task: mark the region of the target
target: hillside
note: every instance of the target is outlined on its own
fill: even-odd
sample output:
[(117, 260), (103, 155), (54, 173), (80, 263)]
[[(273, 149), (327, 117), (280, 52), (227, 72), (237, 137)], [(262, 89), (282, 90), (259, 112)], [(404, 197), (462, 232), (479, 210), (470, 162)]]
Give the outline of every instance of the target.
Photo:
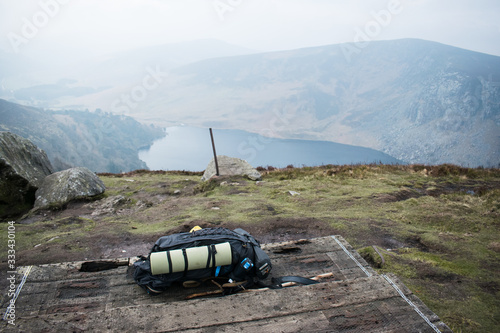
[[(80, 64), (69, 65), (63, 68), (40, 66), (36, 59), (16, 61), (6, 58), (17, 69), (6, 71), (0, 93), (11, 101), (22, 100), (30, 105), (61, 109), (102, 109), (107, 112), (131, 116), (142, 122), (165, 126), (175, 123), (184, 123), (192, 126), (237, 129), (285, 139), (322, 140), (376, 149), (407, 163), (439, 164), (448, 163), (473, 167), (477, 166), (496, 167), (500, 162), (500, 57), (484, 54), (424, 40), (403, 39), (371, 42), (362, 46), (350, 43), (267, 53), (257, 53), (213, 40), (198, 41), (176, 45), (165, 45), (128, 51)], [(25, 62), (31, 68), (22, 68)]]
[(28, 139), (46, 152), (54, 168), (60, 170), (73, 166), (84, 166), (96, 172), (119, 172), (146, 168), (146, 164), (138, 158), (138, 149), (150, 146), (154, 140), (164, 136), (163, 130), (152, 126), (143, 125), (129, 117), (107, 114), (102, 112), (76, 111), (52, 111), (23, 106), (5, 101), (0, 99), (0, 130), (12, 132)]
[[(193, 226), (243, 228), (264, 243), (268, 243), (341, 234), (380, 273), (394, 273), (435, 313), (455, 332), (496, 332), (499, 324), (500, 258), (500, 171), (496, 169), (468, 169), (448, 165), (430, 166), (417, 165), (403, 166), (378, 165), (338, 166), (329, 165), (315, 168), (289, 168), (271, 171), (262, 170), (263, 181), (255, 182), (239, 177), (222, 177), (205, 182), (200, 181), (201, 173), (171, 172), (134, 172), (126, 174), (100, 174), (108, 191), (95, 202), (73, 202), (63, 210), (43, 211), (16, 222), (16, 265), (51, 263), (106, 258), (130, 257), (147, 254), (156, 239), (166, 234), (189, 231)], [(2, 228), (0, 235), (2, 241), (7, 240), (7, 228)], [(300, 193), (291, 196), (289, 191)]]
[(374, 148), (409, 163), (452, 163), (467, 166), (497, 166), (500, 161), (500, 58), (422, 40), (405, 39), (396, 41), (372, 42), (358, 53), (346, 58), (344, 52), (346, 47), (355, 47), (354, 43), (201, 61), (172, 71), (167, 84), (152, 92), (143, 105), (145, 112), (137, 108), (134, 116), (144, 119), (161, 119), (161, 115), (169, 114), (169, 119), (207, 126), (242, 129), (253, 132), (272, 131), (277, 137), (325, 140)]

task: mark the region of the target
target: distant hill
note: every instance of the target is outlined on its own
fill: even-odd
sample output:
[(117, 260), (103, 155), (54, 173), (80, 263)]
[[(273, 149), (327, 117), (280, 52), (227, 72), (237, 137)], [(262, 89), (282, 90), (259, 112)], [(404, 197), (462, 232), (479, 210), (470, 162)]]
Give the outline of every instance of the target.
[(222, 128), (236, 128), (254, 132), (266, 131), (283, 138), (326, 140), (374, 148), (406, 162), (431, 164), (450, 163), (468, 166), (499, 166), (500, 159), (500, 58), (423, 40), (407, 39), (394, 41), (374, 42), (346, 58), (345, 48), (355, 48), (356, 44), (345, 44), (252, 55), (204, 60), (172, 71), (169, 84), (162, 85), (161, 89), (154, 90), (142, 106), (147, 113), (138, 109), (135, 116), (145, 119), (168, 115), (168, 120), (176, 120), (200, 126), (216, 126)]
[(141, 124), (129, 117), (108, 114), (103, 112), (75, 111), (52, 111), (23, 106), (0, 99), (0, 130), (14, 133), (29, 139), (35, 144), (46, 152), (55, 169), (60, 170), (73, 166), (84, 166), (96, 172), (119, 172), (147, 168), (145, 163), (138, 159), (138, 149), (150, 146), (154, 140), (164, 136), (163, 130), (159, 128)]
[[(238, 129), (278, 138), (322, 140), (377, 149), (405, 162), (431, 164), (450, 163), (466, 166), (499, 166), (500, 159), (500, 57), (475, 52), (424, 40), (404, 39), (389, 41), (376, 41), (362, 45), (350, 43), (259, 54), (212, 40), (147, 48), (114, 55), (108, 59), (79, 66), (50, 81), (37, 80), (37, 84), (12, 90), (7, 82), (25, 82), (11, 73), (0, 93), (8, 96), (11, 101), (22, 98), (31, 105), (65, 109), (88, 108), (129, 115), (141, 121), (163, 126), (176, 122), (202, 127)], [(160, 82), (148, 81), (150, 70), (161, 72)], [(153, 89), (144, 89), (144, 82), (155, 84)], [(214, 52), (207, 53), (213, 46)]]
[[(21, 58), (16, 54), (7, 53), (0, 51), (0, 98), (8, 99), (26, 105), (53, 108), (86, 108), (93, 109), (98, 108), (107, 109), (122, 91), (128, 92), (138, 84), (142, 84), (145, 76), (151, 71), (165, 72), (177, 67), (209, 58), (240, 55), (254, 53), (255, 51), (213, 39), (199, 40), (138, 48), (89, 59), (73, 63), (69, 59), (65, 59), (65, 64), (60, 66), (53, 63), (52, 59), (39, 59)], [(86, 96), (80, 100), (80, 96)]]

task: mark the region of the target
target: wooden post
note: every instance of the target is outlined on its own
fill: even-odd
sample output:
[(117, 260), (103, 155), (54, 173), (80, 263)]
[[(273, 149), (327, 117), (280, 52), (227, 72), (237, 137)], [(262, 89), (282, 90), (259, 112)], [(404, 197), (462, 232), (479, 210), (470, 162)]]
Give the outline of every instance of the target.
[(212, 128), (209, 128), (211, 139), (213, 149), (215, 165), (216, 169), (216, 175), (219, 176), (219, 171), (217, 157), (215, 145), (212, 130)]

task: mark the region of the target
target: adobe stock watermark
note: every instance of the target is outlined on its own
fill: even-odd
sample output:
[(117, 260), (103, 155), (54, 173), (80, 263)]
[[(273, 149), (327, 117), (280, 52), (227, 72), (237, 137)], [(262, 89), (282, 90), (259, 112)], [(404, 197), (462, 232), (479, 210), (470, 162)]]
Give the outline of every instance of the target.
[(378, 11), (372, 11), (370, 14), (373, 19), (369, 21), (362, 27), (355, 27), (354, 32), (353, 43), (346, 43), (341, 45), (341, 49), (347, 62), (349, 63), (354, 55), (358, 54), (367, 46), (369, 42), (373, 40), (382, 33), (383, 29), (390, 25), (393, 19), (393, 17), (403, 12), (403, 3), (399, 0), (389, 0), (386, 9), (382, 9)]
[(8, 249), (7, 254), (7, 281), (8, 287), (7, 292), (7, 296), (9, 300), (7, 309), (3, 316), (3, 320), (7, 320), (8, 323), (15, 326), (16, 314), (15, 307), (15, 303), (17, 298), (18, 292), (17, 293), (18, 288), (16, 285), (16, 278), (17, 274), (16, 269), (16, 232), (15, 221), (10, 221), (7, 226), (8, 234), (8, 238), (7, 245)]
[(156, 89), (163, 83), (164, 79), (167, 75), (167, 73), (160, 70), (159, 66), (156, 66), (156, 68), (147, 67), (146, 70), (147, 74), (143, 78), (140, 84), (135, 85), (128, 93), (124, 93), (112, 103), (111, 107), (111, 111), (116, 114), (126, 114), (137, 107), (140, 103), (146, 99), (148, 95), (151, 91)]
[(281, 112), (275, 109), (273, 112), (275, 116), (269, 121), (269, 126), (259, 131), (258, 135), (249, 135), (246, 140), (240, 143), (237, 148), (238, 153), (245, 157), (245, 160), (250, 163), (256, 158), (259, 151), (263, 151), (268, 144), (273, 141), (273, 137), (275, 137), (278, 132), (284, 130), (290, 123), (291, 116), (288, 112), (284, 111)]
[(231, 12), (232, 12), (244, 2), (244, 0), (216, 0), (212, 2), (212, 5), (218, 16), (221, 21), (225, 21), (225, 15)]
[(17, 53), (20, 51), (20, 47), (29, 43), (29, 41), (36, 37), (41, 29), (45, 28), (53, 18), (57, 16), (60, 12), (62, 5), (66, 5), (70, 0), (39, 0), (38, 5), (39, 9), (30, 18), (24, 17), (21, 18), (22, 23), (20, 29), (20, 34), (11, 31), (6, 35), (14, 52)]
[(106, 140), (116, 129), (115, 124), (115, 120), (121, 116), (127, 116), (132, 110), (136, 108), (146, 99), (150, 92), (160, 87), (168, 73), (162, 71), (158, 65), (154, 69), (148, 66), (145, 70), (146, 73), (143, 77), (141, 81), (130, 89), (127, 93), (123, 93), (111, 103), (110, 115), (105, 113), (101, 122), (84, 133), (85, 140), (78, 141), (77, 148), (80, 154), (87, 153), (91, 153), (100, 149), (100, 147), (106, 144)]

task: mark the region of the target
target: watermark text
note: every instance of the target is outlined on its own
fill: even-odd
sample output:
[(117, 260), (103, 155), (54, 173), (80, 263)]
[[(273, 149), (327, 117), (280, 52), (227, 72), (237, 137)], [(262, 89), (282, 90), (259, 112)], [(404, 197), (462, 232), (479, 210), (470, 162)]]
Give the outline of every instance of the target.
[(218, 16), (221, 21), (225, 20), (226, 13), (227, 14), (232, 12), (244, 2), (243, 0), (216, 0), (212, 2), (212, 5)]
[(351, 61), (353, 56), (358, 54), (367, 46), (369, 42), (374, 40), (378, 36), (380, 35), (385, 27), (389, 26), (393, 19), (393, 17), (399, 14), (403, 11), (403, 6), (400, 0), (389, 0), (386, 9), (382, 9), (378, 11), (373, 11), (369, 14), (373, 19), (369, 21), (362, 27), (355, 27), (354, 32), (353, 43), (342, 44), (341, 49), (347, 62)]
[(15, 53), (19, 52), (21, 46), (28, 44), (28, 42), (37, 36), (40, 30), (46, 27), (53, 18), (57, 16), (61, 9), (61, 5), (67, 4), (70, 0), (40, 0), (38, 3), (39, 10), (34, 13), (30, 18), (24, 17), (21, 18), (22, 23), (20, 29), (20, 34), (12, 31), (7, 34), (7, 37)]
[(11, 221), (7, 223), (8, 235), (8, 240), (7, 245), (8, 249), (7, 254), (7, 283), (8, 281), (7, 297), (10, 299), (8, 305), (7, 309), (2, 319), (7, 321), (10, 325), (15, 325), (16, 314), (15, 312), (16, 290), (16, 275), (17, 277), (16, 268), (16, 245), (15, 222)]
[(167, 73), (160, 70), (159, 66), (156, 66), (155, 70), (148, 66), (146, 69), (147, 74), (143, 78), (140, 84), (138, 84), (131, 89), (128, 93), (124, 93), (112, 103), (111, 110), (113, 113), (120, 114), (126, 114), (139, 105), (139, 103), (145, 100), (150, 92), (160, 86), (167, 75)]

